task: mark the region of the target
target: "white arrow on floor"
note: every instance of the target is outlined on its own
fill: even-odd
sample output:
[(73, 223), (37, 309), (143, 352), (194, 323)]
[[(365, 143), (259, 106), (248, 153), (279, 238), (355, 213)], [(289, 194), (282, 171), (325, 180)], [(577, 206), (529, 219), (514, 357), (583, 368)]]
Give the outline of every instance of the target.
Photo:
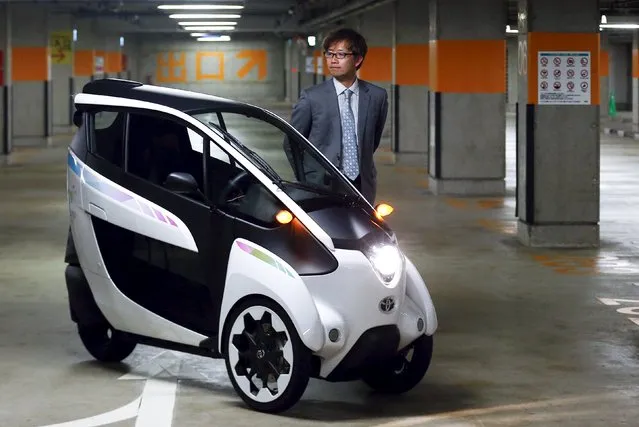
[[(117, 409), (94, 416), (62, 423), (44, 426), (41, 427), (97, 427), (137, 417), (135, 427), (170, 427), (172, 422), (178, 379), (184, 376), (184, 371), (189, 371), (188, 366), (184, 370), (180, 356), (170, 351), (162, 351), (149, 360), (136, 367), (130, 372), (121, 376), (117, 380), (146, 380), (143, 391), (140, 396), (133, 401)], [(189, 377), (195, 376), (207, 379), (204, 375), (191, 371)]]

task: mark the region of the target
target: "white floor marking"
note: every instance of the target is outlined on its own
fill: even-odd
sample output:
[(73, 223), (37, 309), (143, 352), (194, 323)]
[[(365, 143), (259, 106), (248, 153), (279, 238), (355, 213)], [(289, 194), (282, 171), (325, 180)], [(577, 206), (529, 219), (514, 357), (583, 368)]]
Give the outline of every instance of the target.
[(137, 416), (141, 398), (138, 398), (126, 405), (111, 411), (95, 416), (57, 424), (42, 426), (43, 427), (97, 427), (131, 419)]
[(149, 378), (146, 382), (141, 399), (141, 404), (138, 413), (135, 427), (170, 427), (172, 424), (173, 412), (177, 388), (177, 379), (163, 379)]
[[(639, 300), (635, 299), (606, 298), (596, 298), (601, 302), (606, 305), (611, 306), (619, 306), (623, 303), (634, 304), (638, 304), (630, 307), (624, 307), (616, 309), (618, 313), (630, 316), (639, 316)], [(635, 317), (627, 317), (630, 321), (639, 326), (639, 318)]]
[(40, 427), (97, 427), (131, 419), (137, 417), (135, 427), (171, 427), (177, 391), (178, 380), (183, 369), (180, 356), (170, 351), (162, 351), (152, 358), (133, 368), (130, 372), (119, 377), (118, 380), (145, 380), (145, 384), (141, 395), (133, 401), (126, 405), (116, 409), (99, 415), (57, 424), (42, 426)]

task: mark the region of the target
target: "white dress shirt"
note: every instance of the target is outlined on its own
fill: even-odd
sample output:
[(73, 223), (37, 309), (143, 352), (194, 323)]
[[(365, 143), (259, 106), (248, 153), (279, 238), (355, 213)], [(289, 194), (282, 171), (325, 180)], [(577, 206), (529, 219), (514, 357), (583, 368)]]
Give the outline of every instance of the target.
[[(351, 96), (351, 108), (354, 115), (355, 123), (355, 128), (356, 136), (358, 137), (357, 131), (358, 121), (358, 110), (359, 92), (358, 79), (356, 79), (349, 89), (354, 93)], [(343, 116), (343, 108), (347, 105), (346, 102), (347, 101), (345, 91), (347, 88), (340, 82), (337, 79), (333, 78), (334, 85), (338, 96), (338, 102), (340, 110), (340, 116)]]

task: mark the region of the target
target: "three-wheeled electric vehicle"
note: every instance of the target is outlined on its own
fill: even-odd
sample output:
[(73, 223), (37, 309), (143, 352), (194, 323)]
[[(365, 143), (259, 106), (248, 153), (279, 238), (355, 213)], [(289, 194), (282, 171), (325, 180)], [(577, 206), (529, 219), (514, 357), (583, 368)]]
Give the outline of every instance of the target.
[(67, 182), (70, 224), (66, 256), (66, 279), (71, 315), (85, 348), (96, 359), (107, 362), (122, 361), (138, 343), (223, 359), (235, 390), (251, 409), (276, 413), (291, 407), (301, 398), (311, 377), (330, 381), (363, 380), (374, 389), (394, 393), (406, 392), (419, 383), (430, 365), (437, 319), (429, 292), (418, 271), (402, 251), (384, 217), (392, 208), (387, 204), (372, 206), (325, 156), (286, 121), (263, 108), (209, 95), (115, 79), (90, 81), (74, 98), (76, 133), (69, 146)]

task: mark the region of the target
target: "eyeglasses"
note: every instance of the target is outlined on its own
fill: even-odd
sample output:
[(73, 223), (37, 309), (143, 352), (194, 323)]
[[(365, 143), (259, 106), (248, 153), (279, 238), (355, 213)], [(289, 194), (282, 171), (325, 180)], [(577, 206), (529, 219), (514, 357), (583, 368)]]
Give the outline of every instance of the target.
[(353, 52), (336, 52), (326, 51), (324, 54), (326, 58), (330, 58), (335, 57), (339, 59), (343, 59), (347, 56), (354, 55), (356, 54)]

